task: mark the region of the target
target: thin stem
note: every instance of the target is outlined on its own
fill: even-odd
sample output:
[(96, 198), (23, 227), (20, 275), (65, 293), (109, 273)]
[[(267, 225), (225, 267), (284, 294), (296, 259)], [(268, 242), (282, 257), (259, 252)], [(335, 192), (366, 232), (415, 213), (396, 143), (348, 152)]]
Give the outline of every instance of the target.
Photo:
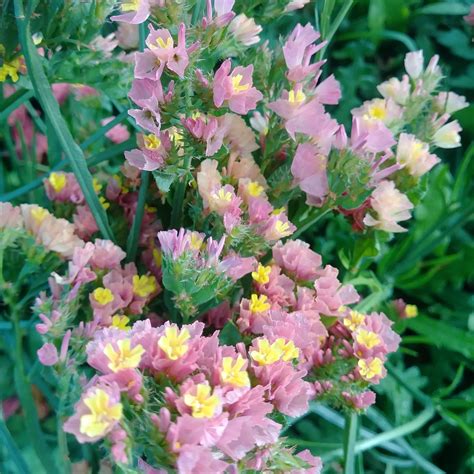
[(314, 225), (327, 214), (331, 211), (332, 211), (332, 208), (329, 208), (319, 213), (315, 216), (309, 216), (298, 228), (292, 235), (290, 238), (293, 240), (297, 239), (301, 234)]
[(344, 432), (344, 474), (355, 474), (355, 445), (357, 440), (358, 422), (358, 414), (354, 412), (346, 417)]

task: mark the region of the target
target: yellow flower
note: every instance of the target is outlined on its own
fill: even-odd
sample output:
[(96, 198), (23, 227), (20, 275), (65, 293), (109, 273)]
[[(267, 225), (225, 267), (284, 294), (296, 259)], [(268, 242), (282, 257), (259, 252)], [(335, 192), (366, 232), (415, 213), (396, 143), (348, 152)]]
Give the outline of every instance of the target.
[(234, 93), (239, 93), (247, 90), (250, 88), (250, 84), (241, 84), (243, 77), (241, 74), (235, 74), (237, 75), (231, 77), (231, 82)]
[(107, 288), (98, 288), (94, 290), (92, 294), (95, 301), (101, 305), (104, 306), (113, 301), (114, 300), (114, 296), (111, 290)]
[(150, 134), (145, 136), (144, 137), (144, 143), (145, 147), (149, 150), (154, 150), (158, 149), (161, 145), (161, 141), (157, 136)]
[(18, 71), (21, 65), (20, 59), (16, 58), (8, 62), (5, 61), (0, 68), (0, 82), (4, 82), (10, 76), (13, 82), (17, 82), (19, 78)]
[(196, 384), (196, 395), (186, 394), (183, 396), (184, 403), (192, 409), (192, 416), (196, 418), (210, 418), (214, 415), (219, 404), (219, 398), (215, 395), (211, 395), (211, 387), (206, 383)]
[(96, 389), (94, 394), (84, 399), (84, 403), (91, 413), (80, 416), (80, 432), (92, 438), (92, 437), (103, 436), (109, 429), (113, 425), (122, 418), (122, 403), (111, 404), (109, 396), (103, 389)]
[(417, 316), (418, 314), (418, 309), (416, 305), (408, 304), (407, 304), (405, 308), (405, 314), (407, 318), (413, 318)]
[(348, 317), (344, 318), (343, 322), (345, 327), (346, 327), (351, 331), (355, 331), (359, 326), (365, 322), (365, 315), (357, 311), (354, 310), (350, 311), (350, 312)]
[(128, 324), (130, 320), (127, 316), (123, 315), (114, 315), (112, 318), (112, 322), (111, 326), (123, 330), (129, 330), (130, 328)]
[(162, 263), (162, 254), (161, 250), (157, 248), (153, 248), (152, 253), (154, 261), (157, 267), (161, 267)]
[(230, 384), (237, 387), (250, 387), (250, 382), (249, 377), (247, 371), (242, 367), (245, 365), (245, 361), (241, 355), (239, 355), (235, 361), (232, 357), (224, 357), (222, 361), (222, 366), (220, 374), (221, 380), (224, 383)]
[(106, 210), (110, 207), (110, 203), (102, 196), (100, 196), (99, 199), (99, 201), (104, 209), (105, 210)]
[(280, 360), (282, 354), (281, 349), (274, 343), (270, 345), (269, 341), (266, 339), (260, 339), (258, 342), (258, 351), (254, 350), (249, 352), (252, 359), (260, 365), (269, 365), (274, 363)]
[(127, 0), (122, 2), (121, 8), (122, 12), (130, 12), (137, 11), (139, 7), (140, 1), (141, 0)]
[(295, 104), (300, 104), (305, 101), (306, 97), (304, 93), (300, 90), (298, 90), (295, 94), (295, 90), (290, 90), (289, 93), (288, 99), (290, 103)]
[(133, 290), (134, 294), (140, 297), (145, 298), (154, 293), (157, 289), (157, 285), (156, 278), (153, 276), (141, 275), (143, 276), (133, 275)]
[(262, 295), (252, 294), (251, 297), (250, 307), (250, 311), (253, 313), (264, 312), (270, 309), (271, 305), (267, 302), (268, 299), (266, 295)]
[(366, 360), (362, 359), (358, 361), (358, 365), (359, 371), (362, 377), (368, 380), (370, 380), (373, 378), (382, 374), (383, 367), (383, 363), (381, 359), (377, 358), (373, 358), (368, 364)]
[(58, 193), (64, 189), (66, 185), (67, 181), (67, 177), (64, 173), (60, 173), (52, 172), (49, 177), (48, 180), (55, 192)]
[(183, 356), (188, 351), (189, 347), (186, 343), (191, 337), (189, 331), (185, 328), (180, 331), (178, 329), (176, 326), (171, 326), (165, 329), (165, 334), (161, 336), (158, 342), (158, 346), (163, 350), (169, 359), (176, 360)]
[(259, 262), (258, 267), (256, 272), (252, 272), (252, 277), (257, 283), (261, 284), (265, 284), (269, 282), (269, 276), (271, 272), (271, 267), (269, 266), (264, 266), (260, 263)]
[(381, 338), (376, 333), (362, 329), (358, 331), (356, 335), (356, 339), (357, 343), (362, 345), (366, 347), (367, 349), (371, 349), (381, 343)]
[(248, 193), (253, 197), (257, 197), (261, 195), (262, 194), (264, 190), (263, 186), (262, 186), (257, 182), (251, 181), (253, 182), (248, 183), (247, 188)]
[(131, 343), (130, 339), (121, 339), (116, 344), (119, 350), (115, 351), (111, 343), (107, 344), (104, 349), (104, 354), (106, 355), (110, 362), (107, 367), (115, 373), (125, 369), (134, 369), (138, 366), (145, 351), (143, 347), (139, 344), (132, 349), (131, 348)]
[(103, 186), (102, 185), (98, 180), (97, 178), (93, 178), (93, 188), (96, 194), (98, 194), (101, 190)]
[(281, 351), (281, 359), (284, 361), (289, 361), (299, 357), (299, 349), (294, 345), (293, 341), (286, 342), (284, 338), (279, 338), (272, 344)]

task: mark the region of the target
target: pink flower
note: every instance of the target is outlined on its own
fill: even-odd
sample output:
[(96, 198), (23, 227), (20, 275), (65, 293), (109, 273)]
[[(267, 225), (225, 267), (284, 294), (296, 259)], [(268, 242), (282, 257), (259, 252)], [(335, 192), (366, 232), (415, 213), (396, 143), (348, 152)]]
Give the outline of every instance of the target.
[(138, 47), (139, 37), (138, 27), (134, 24), (120, 23), (117, 27), (116, 33), (116, 37), (118, 41), (119, 46), (124, 49), (135, 49)]
[(320, 474), (322, 470), (323, 466), (321, 458), (313, 456), (310, 451), (306, 449), (306, 450), (299, 452), (297, 456), (302, 459), (309, 464), (310, 468), (300, 469), (294, 469), (288, 472), (291, 474)]
[(357, 410), (364, 410), (374, 404), (376, 399), (376, 394), (369, 390), (364, 392), (356, 394), (352, 394), (346, 391), (342, 392), (342, 395), (349, 404), (349, 405)]
[(50, 200), (58, 202), (71, 202), (75, 204), (83, 204), (85, 200), (84, 196), (78, 182), (73, 173), (56, 172), (52, 172), (49, 177), (44, 179), (45, 190), (47, 195)]
[(90, 265), (100, 269), (112, 269), (120, 266), (120, 262), (127, 256), (123, 250), (112, 242), (108, 240), (96, 239), (94, 242), (94, 250), (90, 260)]
[(420, 51), (411, 52), (407, 53), (404, 60), (405, 68), (408, 74), (412, 79), (416, 79), (422, 74), (424, 62), (423, 51), (419, 50)]
[(260, 41), (259, 33), (260, 34), (262, 30), (261, 26), (256, 24), (253, 18), (249, 18), (244, 14), (238, 14), (232, 21), (229, 26), (229, 30), (234, 37), (237, 41), (245, 46), (250, 46), (255, 44)]
[[(114, 143), (122, 143), (130, 138), (130, 133), (127, 128), (127, 127), (121, 124), (117, 124), (104, 135)], [(114, 116), (101, 120), (101, 125), (104, 126), (115, 118)]]
[(203, 205), (204, 209), (208, 209), (210, 205), (211, 196), (215, 189), (219, 188), (221, 185), (221, 175), (218, 170), (218, 161), (207, 159), (201, 162), (200, 170), (197, 173), (197, 181), (199, 194), (203, 200)]
[(58, 362), (59, 358), (58, 356), (58, 352), (56, 348), (53, 344), (49, 343), (45, 343), (37, 352), (38, 357), (41, 363), (46, 366), (50, 366), (54, 365)]
[(326, 167), (327, 169), (327, 159), (324, 155), (317, 153), (317, 147), (308, 143), (303, 143), (298, 146), (296, 153), (291, 166), (291, 173), (295, 179), (295, 183), (307, 194), (307, 205), (322, 206), (329, 191)]
[(436, 155), (429, 153), (429, 146), (416, 138), (416, 136), (411, 134), (401, 133), (399, 137), (396, 156), (397, 161), (401, 166), (406, 168), (410, 175), (415, 177), (419, 177), (423, 175), (441, 161)]
[(14, 207), (11, 203), (7, 202), (0, 202), (0, 229), (11, 228), (19, 228), (23, 227), (23, 219), (21, 213), (20, 207)]
[(88, 206), (85, 205), (77, 207), (73, 219), (76, 232), (80, 237), (84, 239), (89, 239), (96, 231), (97, 233), (99, 229), (93, 215), (90, 210)]
[(254, 87), (252, 87), (252, 82), (253, 64), (246, 67), (237, 66), (231, 73), (231, 61), (227, 58), (217, 71), (214, 78), (213, 92), (214, 98), (214, 105), (220, 109), (226, 100), (229, 107), (233, 112), (244, 115), (256, 107), (257, 102), (261, 100), (264, 96)]
[(283, 245), (280, 241), (274, 246), (272, 251), (275, 262), (286, 271), (291, 273), (299, 280), (314, 280), (319, 273), (322, 262), (321, 256), (310, 249), (308, 244), (300, 240), (292, 241), (290, 240)]
[(223, 474), (228, 468), (229, 464), (214, 457), (211, 450), (202, 446), (194, 445), (182, 445), (176, 463), (178, 472), (182, 474), (199, 474), (208, 473)]
[(142, 23), (147, 20), (150, 14), (150, 9), (149, 0), (121, 0), (121, 9), (122, 13), (111, 17), (111, 21), (122, 22), (132, 24), (138, 24)]
[(384, 180), (378, 184), (370, 199), (370, 204), (375, 216), (371, 213), (367, 213), (363, 221), (365, 225), (374, 227), (387, 232), (403, 232), (407, 231), (397, 223), (411, 218), (410, 210), (413, 209), (413, 205), (406, 196), (397, 190), (393, 181)]
[(317, 63), (310, 65), (311, 57), (324, 46), (326, 42), (321, 43), (318, 45), (313, 44), (320, 36), (309, 23), (304, 27), (298, 24), (291, 33), (283, 47), (283, 52), (286, 64), (289, 70), (287, 76), (292, 81), (299, 82), (303, 80), (310, 74), (316, 73), (322, 63)]
[(168, 132), (161, 132), (156, 134), (138, 135), (138, 144), (140, 148), (131, 150), (124, 153), (126, 159), (129, 164), (141, 170), (152, 171), (163, 167), (169, 151), (171, 148), (171, 143)]

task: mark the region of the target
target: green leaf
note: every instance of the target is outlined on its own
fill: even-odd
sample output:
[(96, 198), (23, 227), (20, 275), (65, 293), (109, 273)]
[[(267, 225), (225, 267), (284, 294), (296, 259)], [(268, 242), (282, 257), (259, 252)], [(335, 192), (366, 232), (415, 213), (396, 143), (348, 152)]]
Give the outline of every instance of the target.
[(440, 2), (427, 5), (417, 10), (415, 13), (419, 14), (434, 15), (467, 15), (469, 12), (469, 7), (463, 3), (455, 2)]
[(158, 188), (161, 192), (165, 193), (169, 192), (171, 186), (177, 177), (176, 174), (167, 173), (162, 171), (153, 171), (152, 173)]
[(421, 315), (408, 321), (407, 324), (409, 328), (421, 335), (425, 336), (432, 341), (433, 345), (446, 348), (459, 353), (469, 358), (474, 358), (474, 335), (451, 326), (445, 323), (426, 316)]
[(2, 417), (0, 415), (0, 438), (2, 446), (5, 448), (8, 454), (9, 458), (13, 463), (16, 466), (18, 474), (29, 474), (30, 471), (7, 427)]
[(24, 14), (22, 0), (15, 0), (14, 4), (20, 42), (29, 74), (35, 93), (36, 98), (40, 101), (44, 112), (48, 118), (60, 144), (66, 155), (91, 211), (104, 238), (114, 240), (113, 234), (108, 222), (106, 214), (94, 190), (91, 173), (89, 172), (83, 152), (74, 140), (60, 111), (59, 106), (53, 94), (42, 66), (37, 50), (32, 41), (29, 24)]

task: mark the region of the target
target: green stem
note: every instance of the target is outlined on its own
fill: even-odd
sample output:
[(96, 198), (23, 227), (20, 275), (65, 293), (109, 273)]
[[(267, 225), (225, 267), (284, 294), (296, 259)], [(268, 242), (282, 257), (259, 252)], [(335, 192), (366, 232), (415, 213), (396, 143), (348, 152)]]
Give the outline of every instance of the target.
[(182, 226), (183, 205), (186, 189), (188, 176), (187, 176), (191, 163), (191, 157), (187, 155), (185, 158), (184, 166), (186, 171), (182, 177), (182, 179), (177, 185), (173, 199), (172, 213), (171, 214), (170, 228), (177, 229)]
[(358, 414), (354, 412), (346, 417), (344, 432), (344, 474), (355, 474), (355, 445), (357, 440), (358, 422)]
[(310, 216), (298, 226), (297, 230), (292, 235), (289, 239), (294, 240), (296, 239), (303, 233), (308, 229), (314, 225), (327, 214), (331, 211), (332, 211), (332, 208), (328, 208), (322, 212), (320, 212), (315, 216)]
[(70, 370), (66, 370), (61, 381), (61, 390), (59, 403), (57, 411), (57, 431), (58, 443), (59, 457), (61, 461), (62, 473), (67, 474), (71, 473), (71, 464), (69, 456), (66, 434), (63, 429), (63, 420), (62, 416), (66, 403), (70, 382), (72, 377), (72, 373)]

